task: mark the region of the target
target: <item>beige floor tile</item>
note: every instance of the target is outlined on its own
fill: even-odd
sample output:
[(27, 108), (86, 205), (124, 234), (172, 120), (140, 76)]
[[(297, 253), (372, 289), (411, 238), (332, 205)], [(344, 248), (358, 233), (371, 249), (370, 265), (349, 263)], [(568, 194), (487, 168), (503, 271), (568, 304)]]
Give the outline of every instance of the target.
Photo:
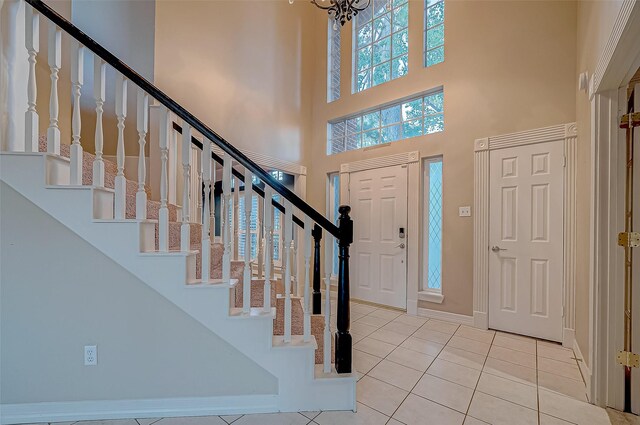
[(362, 403), (386, 415), (391, 415), (397, 409), (408, 394), (408, 392), (389, 384), (368, 376), (364, 376), (357, 384), (357, 388), (356, 393), (358, 402)]
[(574, 354), (572, 349), (568, 348), (565, 348), (558, 344), (558, 347), (551, 347), (547, 345), (542, 344), (538, 344), (538, 357), (545, 357), (549, 359), (557, 360), (561, 362), (572, 364), (576, 364), (575, 354)]
[(384, 326), (382, 329), (400, 334), (402, 335), (409, 336), (415, 332), (418, 328), (420, 327), (416, 325), (412, 325), (397, 321), (392, 321)]
[(520, 405), (537, 411), (537, 391), (536, 387), (520, 383), (483, 372), (478, 383), (477, 390), (485, 393)]
[(493, 341), (493, 345), (511, 349), (513, 350), (535, 355), (536, 353), (536, 341), (527, 339), (518, 339), (504, 336), (503, 334), (497, 334)]
[(456, 335), (459, 336), (477, 341), (488, 344), (491, 344), (495, 335), (495, 331), (478, 329), (470, 327), (465, 325), (461, 325), (456, 332)]
[(540, 416), (540, 425), (573, 425), (573, 423), (572, 422), (568, 422), (558, 418), (541, 413)]
[(353, 365), (356, 371), (365, 374), (369, 372), (373, 367), (379, 363), (382, 359), (381, 357), (375, 356), (357, 349), (353, 349), (352, 353), (353, 357)]
[[(158, 425), (226, 425), (226, 422), (218, 416), (203, 416), (199, 417), (186, 417), (164, 418), (154, 423)], [(305, 418), (296, 413), (295, 416), (301, 417), (298, 422), (284, 422), (287, 424), (295, 425), (305, 423)], [(245, 422), (245, 424), (251, 424), (257, 422)], [(239, 420), (234, 422), (234, 424), (239, 424)], [(92, 423), (96, 425), (96, 422)]]
[(391, 418), (387, 423), (387, 425), (405, 425), (402, 422), (398, 421), (395, 419)]
[(547, 358), (543, 357), (538, 357), (538, 370), (561, 376), (568, 378), (573, 379), (577, 381), (582, 382), (582, 376), (578, 367), (577, 364), (571, 364), (560, 361)]
[(468, 409), (474, 390), (428, 374), (425, 374), (411, 392), (415, 394), (448, 407), (464, 414)]
[[(352, 343), (354, 344), (366, 337), (366, 335), (355, 332), (350, 331), (350, 333), (352, 337)], [(331, 330), (335, 332), (335, 329), (333, 329)]]
[(470, 416), (468, 416), (465, 418), (464, 425), (488, 425), (487, 423), (479, 420)]
[[(139, 425), (150, 425), (158, 421), (163, 418), (137, 418), (136, 421), (137, 421)], [(223, 417), (223, 420), (228, 423), (230, 423), (225, 420)]]
[[(233, 425), (305, 425), (310, 421), (305, 416), (299, 413), (271, 413), (269, 414), (255, 414), (245, 415), (233, 423)], [(198, 425), (197, 421), (194, 425)]]
[(516, 339), (523, 341), (535, 342), (537, 341), (535, 338), (523, 335), (515, 334), (507, 332), (500, 331), (496, 331), (496, 336), (498, 335), (509, 338)]
[(610, 420), (605, 410), (597, 406), (582, 402), (544, 389), (539, 389), (539, 404), (540, 412), (558, 418), (580, 425), (610, 425)]
[(396, 348), (396, 346), (385, 342), (374, 339), (370, 337), (366, 337), (354, 345), (353, 348), (363, 351), (367, 353), (375, 356), (384, 358)]
[(587, 402), (586, 389), (583, 382), (564, 377), (559, 375), (546, 372), (539, 370), (538, 373), (538, 386), (547, 390), (556, 392), (582, 401)]
[(398, 333), (383, 329), (379, 329), (368, 336), (372, 338), (396, 345), (400, 345), (404, 340), (409, 337)]
[(447, 333), (444, 333), (422, 327), (416, 331), (412, 336), (422, 339), (439, 343), (440, 344), (446, 345), (449, 340), (451, 339), (452, 335)]
[(452, 347), (445, 347), (438, 356), (438, 358), (447, 361), (478, 370), (482, 370), (486, 357), (478, 354)]
[(489, 357), (495, 358), (506, 361), (523, 366), (528, 367), (535, 369), (536, 367), (536, 357), (534, 354), (530, 354), (494, 345), (493, 345), (489, 353)]
[(300, 413), (309, 419), (313, 420), (315, 418), (321, 413), (323, 413), (320, 411), (304, 411)]
[(451, 334), (455, 333), (459, 326), (459, 325), (454, 323), (432, 319), (424, 325), (424, 328), (438, 331), (443, 333), (447, 333)]
[(456, 411), (413, 394), (410, 394), (392, 417), (408, 425), (461, 425), (464, 419), (464, 415)]
[[(101, 420), (85, 421), (75, 422), (75, 424), (82, 425), (137, 425), (136, 419), (118, 419), (116, 420)], [(193, 418), (168, 418), (163, 422), (159, 421), (156, 423), (161, 423), (162, 425), (173, 424), (196, 424), (193, 422)], [(224, 425), (224, 422), (216, 416), (207, 416), (202, 423), (206, 425), (212, 424), (220, 424)]]
[(383, 360), (367, 374), (372, 377), (405, 390), (410, 391), (415, 385), (423, 374), (423, 372), (416, 370), (388, 360)]
[(610, 408), (607, 408), (606, 410), (609, 416), (612, 425), (640, 425), (640, 416), (634, 415), (635, 414), (621, 412)]
[(402, 347), (398, 347), (386, 357), (386, 359), (422, 372), (426, 371), (435, 359), (435, 357), (431, 356), (415, 351)]
[(449, 340), (447, 346), (468, 351), (485, 356), (488, 354), (491, 345), (474, 340), (455, 335)]
[(473, 397), (468, 413), (468, 415), (494, 425), (538, 425), (538, 413), (536, 411), (484, 393), (476, 391)]
[(377, 328), (379, 328), (390, 322), (392, 320), (369, 315), (367, 315), (362, 317), (355, 322), (353, 323), (362, 323), (373, 326)]
[(349, 330), (359, 334), (367, 336), (369, 335), (378, 329), (378, 327), (363, 323), (357, 322), (352, 322)]
[(478, 370), (467, 367), (440, 359), (436, 359), (431, 365), (427, 371), (428, 374), (453, 382), (466, 387), (474, 389), (480, 376), (481, 372)]
[(377, 310), (377, 308), (369, 305), (352, 302), (350, 305), (350, 310), (361, 314), (366, 315), (376, 310)]
[(531, 368), (525, 367), (501, 360), (488, 357), (485, 364), (483, 371), (491, 374), (526, 384), (535, 386), (537, 383), (536, 370)]
[(401, 323), (410, 325), (415, 327), (419, 327), (425, 324), (428, 320), (427, 318), (418, 317), (413, 315), (411, 315), (403, 314), (394, 319), (395, 322), (399, 322)]
[(430, 341), (428, 341), (413, 337), (409, 337), (408, 339), (403, 342), (400, 346), (405, 348), (425, 354), (434, 357), (438, 356), (438, 355), (443, 348), (443, 345)]
[(391, 310), (381, 309), (379, 309), (374, 311), (369, 314), (371, 316), (387, 319), (390, 321), (395, 319), (403, 314), (402, 312)]
[(389, 417), (361, 403), (357, 403), (357, 412), (345, 411), (328, 411), (322, 412), (319, 416), (314, 419), (314, 422), (320, 425), (385, 425), (389, 419)]

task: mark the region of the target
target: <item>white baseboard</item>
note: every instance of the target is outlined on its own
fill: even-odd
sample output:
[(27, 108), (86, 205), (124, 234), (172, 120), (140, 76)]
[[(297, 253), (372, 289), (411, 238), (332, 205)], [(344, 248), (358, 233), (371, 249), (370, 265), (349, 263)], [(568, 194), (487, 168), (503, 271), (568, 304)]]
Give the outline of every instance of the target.
[(441, 311), (429, 309), (422, 308), (418, 308), (418, 316), (421, 316), (440, 320), (472, 326), (474, 325), (474, 318), (471, 316)]
[(416, 300), (407, 300), (407, 314), (412, 315), (418, 315), (418, 301)]
[(196, 416), (278, 412), (278, 395), (239, 395), (231, 396), (135, 400), (114, 400), (9, 404), (0, 404), (0, 425), (31, 423), (108, 419)]
[(563, 338), (562, 343), (564, 347), (568, 348), (572, 348), (574, 347), (575, 337), (575, 329), (565, 328), (563, 330)]
[[(591, 371), (584, 360), (584, 356), (582, 354), (578, 342), (574, 337), (573, 344), (573, 349), (576, 356), (579, 359), (578, 364), (586, 385), (586, 392), (588, 396), (591, 394)], [(592, 400), (589, 401), (593, 402)]]
[(488, 329), (488, 313), (485, 312), (475, 311), (473, 313), (473, 326), (476, 328), (486, 330)]

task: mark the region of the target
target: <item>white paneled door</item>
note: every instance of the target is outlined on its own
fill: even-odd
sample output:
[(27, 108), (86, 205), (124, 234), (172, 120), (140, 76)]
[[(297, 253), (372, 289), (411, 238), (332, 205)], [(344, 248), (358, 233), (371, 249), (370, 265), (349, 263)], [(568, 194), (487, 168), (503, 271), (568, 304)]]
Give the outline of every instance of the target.
[(495, 150), (490, 152), (490, 168), (489, 291), (489, 326), (495, 329), (557, 341), (562, 341), (563, 289), (563, 168), (564, 164), (563, 141), (557, 141)]
[(350, 201), (354, 223), (354, 242), (352, 246), (351, 265), (352, 269), (351, 282), (352, 298), (399, 308), (406, 308), (407, 197), (407, 166), (399, 165), (351, 173), (349, 181)]

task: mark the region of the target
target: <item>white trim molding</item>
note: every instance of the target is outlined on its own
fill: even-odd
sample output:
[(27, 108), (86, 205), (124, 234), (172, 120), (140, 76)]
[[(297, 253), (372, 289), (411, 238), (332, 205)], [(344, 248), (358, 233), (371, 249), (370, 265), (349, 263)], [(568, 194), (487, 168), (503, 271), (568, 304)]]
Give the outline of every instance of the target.
[(563, 320), (563, 345), (573, 347), (575, 323), (575, 276), (576, 230), (575, 214), (576, 208), (576, 194), (575, 190), (577, 154), (577, 130), (576, 123), (564, 124), (475, 140), (475, 147), (474, 163), (475, 172), (474, 185), (474, 243), (473, 276), (474, 280), (473, 321), (474, 326), (484, 329), (488, 329), (489, 259), (488, 253), (489, 247), (489, 154), (491, 150), (556, 141), (564, 141), (564, 152), (566, 164), (564, 168), (564, 211), (563, 215), (564, 229), (563, 300), (564, 315)]
[(469, 326), (474, 326), (474, 316), (465, 315), (442, 311), (430, 309), (422, 308), (419, 307), (417, 313), (418, 317), (419, 316), (451, 322)]
[(340, 171), (340, 204), (346, 204), (350, 198), (349, 190), (350, 178), (350, 173), (384, 167), (400, 165), (407, 165), (407, 260), (406, 264), (407, 270), (406, 278), (407, 282), (407, 314), (418, 315), (418, 297), (420, 273), (420, 222), (421, 176), (420, 155), (419, 151), (412, 151), (341, 164)]
[(1, 404), (2, 416), (0, 421), (2, 425), (29, 423), (135, 418), (152, 417), (166, 417), (199, 416), (234, 414), (263, 413), (278, 411), (278, 395), (238, 395), (232, 396), (157, 399), (131, 400), (110, 400), (8, 404)]

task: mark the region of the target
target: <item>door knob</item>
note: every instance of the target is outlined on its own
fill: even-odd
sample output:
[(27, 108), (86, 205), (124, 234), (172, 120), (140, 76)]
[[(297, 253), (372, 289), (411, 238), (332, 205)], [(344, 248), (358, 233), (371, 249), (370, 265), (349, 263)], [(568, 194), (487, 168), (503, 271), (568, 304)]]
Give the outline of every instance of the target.
[(508, 250), (507, 249), (501, 248), (498, 246), (493, 246), (491, 249), (492, 251), (496, 253), (504, 250)]

